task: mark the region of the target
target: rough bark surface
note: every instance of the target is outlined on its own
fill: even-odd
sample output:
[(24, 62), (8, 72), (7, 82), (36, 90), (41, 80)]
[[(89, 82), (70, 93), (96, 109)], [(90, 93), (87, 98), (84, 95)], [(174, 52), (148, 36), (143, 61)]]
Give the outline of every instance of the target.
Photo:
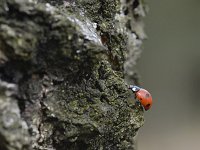
[(141, 18), (145, 16), (144, 5), (141, 1), (137, 0), (28, 0), (1, 0), (0, 3), (0, 149), (5, 150), (9, 150), (36, 149), (40, 150), (49, 149), (66, 150), (87, 149), (135, 149), (134, 137), (136, 136), (138, 129), (144, 124), (143, 111), (140, 105), (135, 105), (133, 100), (130, 97), (131, 93), (127, 89), (127, 82), (131, 81), (132, 84), (137, 84), (137, 75), (135, 69), (136, 61), (140, 53), (140, 45), (145, 37)]

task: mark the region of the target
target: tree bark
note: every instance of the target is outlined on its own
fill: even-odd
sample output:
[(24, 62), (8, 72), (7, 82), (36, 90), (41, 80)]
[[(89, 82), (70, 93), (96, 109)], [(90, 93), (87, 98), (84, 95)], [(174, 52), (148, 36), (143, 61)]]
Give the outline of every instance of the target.
[(139, 128), (144, 124), (143, 111), (141, 105), (136, 105), (130, 97), (132, 94), (127, 88), (127, 83), (138, 84), (137, 75), (135, 65), (138, 57), (141, 51), (140, 47), (145, 36), (141, 19), (145, 16), (145, 8), (143, 3), (138, 0), (29, 0), (1, 0), (0, 3), (0, 149), (5, 150), (37, 149), (39, 150), (50, 149), (64, 150), (83, 149), (135, 149), (135, 144), (134, 140)]

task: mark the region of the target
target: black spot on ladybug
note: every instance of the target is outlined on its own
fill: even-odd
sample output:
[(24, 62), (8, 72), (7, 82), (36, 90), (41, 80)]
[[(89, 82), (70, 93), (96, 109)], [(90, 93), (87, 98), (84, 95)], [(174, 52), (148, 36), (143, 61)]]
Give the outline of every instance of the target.
[(146, 107), (149, 107), (150, 105), (151, 104), (147, 104)]
[(147, 98), (151, 96), (148, 94), (145, 95), (146, 99)]
[(142, 98), (139, 99), (142, 101)]

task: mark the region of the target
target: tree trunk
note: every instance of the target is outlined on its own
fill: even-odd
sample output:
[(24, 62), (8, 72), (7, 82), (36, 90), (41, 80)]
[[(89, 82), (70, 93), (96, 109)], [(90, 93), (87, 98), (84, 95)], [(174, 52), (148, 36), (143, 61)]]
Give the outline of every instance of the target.
[(140, 53), (140, 46), (145, 36), (141, 19), (145, 14), (144, 4), (138, 0), (29, 0), (1, 0), (0, 3), (0, 150), (7, 150), (35, 149), (42, 150), (47, 149), (51, 150), (55, 149), (59, 150), (98, 149), (135, 149), (135, 144), (134, 140), (139, 128), (144, 124), (143, 111), (140, 105), (135, 105), (134, 101), (129, 97), (133, 94), (127, 89), (127, 83), (137, 84), (137, 74), (135, 70), (136, 61)]

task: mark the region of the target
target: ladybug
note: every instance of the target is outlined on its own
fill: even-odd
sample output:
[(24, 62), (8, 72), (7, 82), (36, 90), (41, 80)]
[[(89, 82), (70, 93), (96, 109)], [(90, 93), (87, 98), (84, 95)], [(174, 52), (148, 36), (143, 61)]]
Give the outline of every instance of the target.
[(150, 109), (152, 105), (152, 97), (150, 93), (146, 90), (137, 86), (130, 85), (129, 88), (130, 89), (132, 90), (135, 95), (136, 99), (140, 100), (139, 101), (142, 105), (146, 111)]

